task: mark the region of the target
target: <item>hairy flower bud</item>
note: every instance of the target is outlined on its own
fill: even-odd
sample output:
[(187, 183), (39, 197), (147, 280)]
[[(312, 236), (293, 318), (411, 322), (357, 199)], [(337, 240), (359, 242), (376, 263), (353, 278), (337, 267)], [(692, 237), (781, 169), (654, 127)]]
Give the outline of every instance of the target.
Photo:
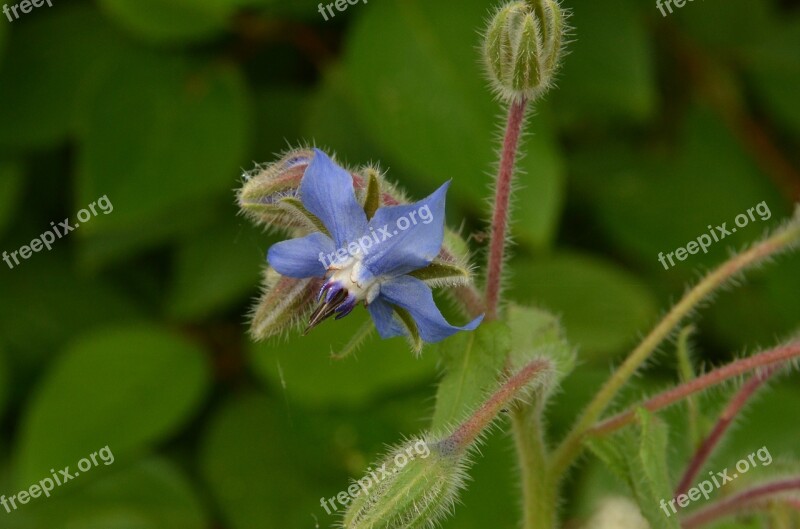
[(457, 496), (465, 481), (466, 456), (443, 448), (439, 443), (430, 443), (421, 437), (409, 441), (390, 451), (380, 465), (355, 482), (359, 489), (345, 513), (342, 526), (346, 529), (407, 529), (432, 527), (452, 511)]
[(494, 89), (501, 98), (510, 101), (537, 98), (550, 88), (559, 65), (565, 29), (564, 14), (556, 0), (521, 0), (506, 4), (499, 9), (491, 21), (484, 37), (484, 61)]

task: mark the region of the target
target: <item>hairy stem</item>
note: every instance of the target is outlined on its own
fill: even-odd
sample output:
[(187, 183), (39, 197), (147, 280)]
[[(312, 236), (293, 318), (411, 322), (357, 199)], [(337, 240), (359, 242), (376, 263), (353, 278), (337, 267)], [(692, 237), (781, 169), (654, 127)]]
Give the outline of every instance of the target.
[(675, 491), (675, 496), (686, 494), (705, 463), (724, 436), (733, 421), (748, 401), (778, 369), (776, 365), (759, 372), (756, 372), (731, 400), (723, 411), (719, 419), (708, 436), (700, 446), (694, 455)]
[(468, 449), (491, 423), (502, 409), (510, 405), (512, 401), (518, 397), (520, 392), (538, 376), (543, 372), (551, 368), (551, 363), (543, 359), (538, 359), (531, 362), (505, 381), (499, 389), (465, 422), (443, 442), (457, 451), (462, 451)]
[(583, 437), (600, 417), (617, 394), (653, 352), (674, 330), (694, 308), (722, 285), (745, 270), (761, 262), (779, 252), (796, 245), (800, 239), (800, 212), (797, 212), (794, 219), (773, 235), (746, 251), (735, 256), (708, 274), (678, 302), (634, 350), (608, 380), (587, 406), (569, 434), (555, 452), (551, 466), (552, 472), (556, 475), (562, 475), (580, 453), (583, 447)]
[(800, 490), (800, 477), (793, 477), (759, 485), (719, 501), (685, 518), (682, 523), (683, 529), (693, 529), (704, 525), (710, 522), (735, 513), (741, 510), (753, 507), (754, 503), (767, 497), (787, 491)]
[(524, 98), (519, 101), (512, 102), (510, 106), (496, 183), (496, 190), (491, 228), (491, 236), (488, 259), (485, 300), (487, 319), (495, 319), (497, 315), (502, 283), (502, 275), (509, 219), (510, 201), (510, 196), (515, 165), (528, 101)]
[(556, 488), (548, 482), (546, 469), (547, 451), (540, 411), (537, 406), (526, 404), (520, 404), (513, 410), (511, 415), (516, 449), (519, 463), (523, 498), (523, 529), (554, 529), (556, 521)]
[[(591, 428), (587, 433), (593, 435), (605, 435), (631, 423), (635, 420), (635, 409), (642, 407), (650, 411), (657, 411), (680, 401), (688, 396), (704, 390), (733, 378), (760, 368), (766, 368), (770, 369), (779, 364), (796, 359), (800, 356), (800, 340), (771, 349), (752, 356), (735, 361), (725, 366), (712, 371), (689, 382), (676, 387), (659, 394), (638, 405), (612, 417)], [(763, 376), (763, 372), (755, 376)]]

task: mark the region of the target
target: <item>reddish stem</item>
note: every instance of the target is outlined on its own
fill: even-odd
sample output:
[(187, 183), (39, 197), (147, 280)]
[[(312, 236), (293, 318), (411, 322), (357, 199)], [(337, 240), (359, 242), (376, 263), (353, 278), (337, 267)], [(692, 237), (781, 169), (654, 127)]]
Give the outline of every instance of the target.
[(506, 380), (504, 384), (465, 422), (447, 438), (442, 444), (457, 452), (467, 449), (491, 423), (502, 409), (510, 404), (518, 395), (520, 391), (533, 381), (536, 376), (550, 367), (549, 361), (542, 359), (538, 359), (531, 362), (515, 374)]
[(718, 502), (685, 518), (682, 523), (683, 529), (692, 529), (703, 525), (741, 510), (753, 507), (754, 503), (768, 496), (791, 490), (800, 490), (800, 476), (759, 485), (755, 487), (741, 492)]
[(735, 418), (747, 402), (764, 383), (779, 369), (776, 365), (762, 371), (755, 373), (727, 405), (711, 432), (696, 451), (681, 480), (675, 491), (675, 496), (687, 493), (703, 466), (723, 437)]
[(787, 345), (783, 345), (747, 358), (740, 359), (686, 383), (659, 394), (637, 406), (601, 422), (589, 430), (589, 435), (605, 435), (635, 421), (635, 408), (642, 407), (650, 411), (656, 411), (673, 404), (693, 394), (737, 376), (747, 373), (756, 369), (782, 363), (800, 356), (800, 340)]
[(510, 106), (503, 144), (501, 158), (496, 183), (496, 189), (491, 228), (491, 238), (488, 257), (487, 275), (485, 301), (487, 319), (496, 319), (500, 295), (508, 226), (509, 221), (510, 199), (513, 175), (527, 106), (527, 98), (513, 102)]

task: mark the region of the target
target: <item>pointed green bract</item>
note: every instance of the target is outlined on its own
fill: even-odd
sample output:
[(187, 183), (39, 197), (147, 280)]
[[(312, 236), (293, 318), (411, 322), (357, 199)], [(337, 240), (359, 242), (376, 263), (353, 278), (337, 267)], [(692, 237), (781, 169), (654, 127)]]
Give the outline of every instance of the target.
[(381, 193), (380, 184), (377, 171), (371, 168), (367, 169), (367, 187), (364, 200), (364, 209), (368, 220), (372, 218), (380, 206), (381, 204)]
[(680, 529), (680, 523), (677, 515), (667, 516), (659, 506), (662, 500), (669, 501), (673, 496), (667, 462), (668, 432), (666, 424), (644, 409), (638, 409), (637, 414), (637, 423), (635, 432), (628, 430), (612, 437), (592, 441), (589, 445), (591, 449), (617, 476), (628, 484), (643, 515), (648, 521), (653, 529)]

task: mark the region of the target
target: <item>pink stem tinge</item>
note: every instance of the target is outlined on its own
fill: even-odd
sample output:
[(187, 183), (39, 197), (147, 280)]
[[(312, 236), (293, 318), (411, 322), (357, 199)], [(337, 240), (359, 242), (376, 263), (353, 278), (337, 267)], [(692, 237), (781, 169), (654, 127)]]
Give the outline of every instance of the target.
[(501, 157), (496, 184), (496, 189), (491, 228), (491, 237), (488, 257), (485, 301), (486, 307), (486, 318), (490, 320), (496, 318), (500, 296), (504, 258), (509, 219), (510, 199), (513, 175), (527, 106), (527, 98), (511, 103), (504, 138)]
[(779, 369), (776, 365), (755, 373), (727, 405), (717, 422), (708, 436), (697, 450), (678, 485), (675, 492), (675, 496), (687, 493), (703, 466), (723, 437), (735, 418), (747, 402), (766, 381)]
[(650, 411), (660, 410), (681, 400), (686, 397), (732, 378), (760, 368), (771, 366), (794, 359), (800, 356), (800, 341), (795, 341), (731, 363), (681, 385), (659, 394), (629, 410), (616, 415), (597, 424), (587, 432), (591, 435), (605, 435), (633, 422), (635, 418), (635, 408), (642, 407)]
[(752, 508), (758, 501), (775, 494), (792, 490), (800, 490), (800, 477), (793, 477), (759, 485), (717, 502), (704, 509), (700, 510), (685, 518), (681, 524), (684, 529), (694, 529), (710, 522), (735, 513), (741, 510)]

